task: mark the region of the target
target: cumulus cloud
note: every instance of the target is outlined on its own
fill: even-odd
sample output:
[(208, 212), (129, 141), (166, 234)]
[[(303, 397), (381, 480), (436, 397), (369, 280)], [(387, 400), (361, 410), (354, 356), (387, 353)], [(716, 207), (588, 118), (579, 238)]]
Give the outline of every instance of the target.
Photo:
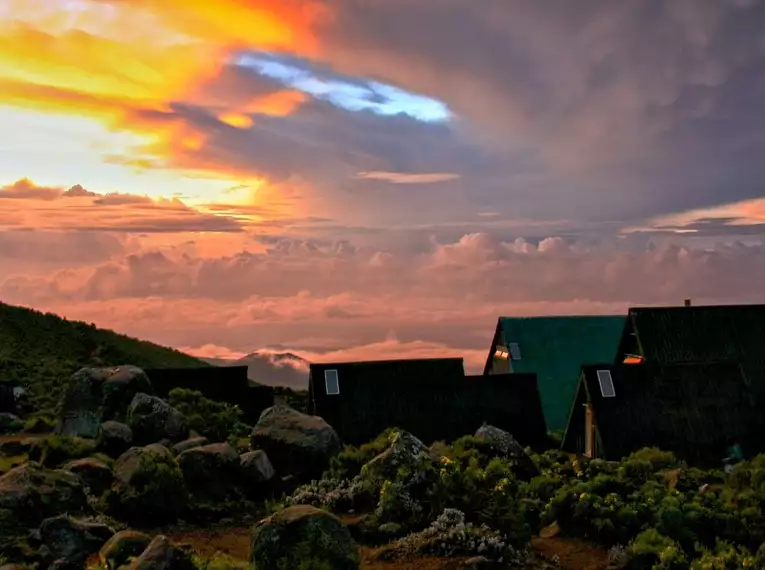
[(293, 240), (279, 240), (260, 252), (246, 251), (227, 256), (207, 258), (180, 252), (146, 251), (92, 266), (91, 270), (73, 275), (10, 275), (0, 283), (0, 296), (9, 301), (55, 310), (167, 344), (188, 347), (222, 346), (232, 353), (246, 354), (259, 347), (277, 345), (311, 360), (397, 355), (467, 355), (475, 365), (489, 342), (498, 315), (571, 314), (619, 314), (634, 304), (676, 304), (689, 296), (697, 302), (742, 301), (756, 299), (765, 276), (765, 246), (719, 245), (713, 249), (671, 244), (617, 248), (553, 237), (533, 243), (520, 238), (509, 242), (481, 233), (466, 235), (452, 243), (434, 243), (426, 253), (405, 255), (347, 245)]
[(74, 19), (59, 3), (33, 0), (17, 4), (0, 30), (0, 119), (18, 134), (0, 158), (0, 169), (10, 177), (0, 189), (0, 298), (85, 319), (141, 337), (203, 353), (246, 354), (259, 347), (290, 350), (314, 360), (460, 354), (479, 367), (498, 315), (621, 313), (631, 304), (757, 300), (765, 272), (762, 189), (765, 119), (765, 2), (754, 0), (697, 3), (690, 0), (545, 2), (444, 0), (247, 1), (139, 1), (98, 0)]
[[(84, 231), (161, 233), (166, 232), (236, 232), (242, 230), (242, 222), (229, 215), (212, 215), (189, 207), (177, 199), (153, 199), (147, 196), (115, 193), (98, 194), (76, 185), (68, 189), (38, 186), (29, 179), (23, 179), (5, 186), (0, 186), (0, 228), (13, 230), (34, 229), (50, 231)], [(54, 201), (60, 201), (55, 205), (50, 205)]]

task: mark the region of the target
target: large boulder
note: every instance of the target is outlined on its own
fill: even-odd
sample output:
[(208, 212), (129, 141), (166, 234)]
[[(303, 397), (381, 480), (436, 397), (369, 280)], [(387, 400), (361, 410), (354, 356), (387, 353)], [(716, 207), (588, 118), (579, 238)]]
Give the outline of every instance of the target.
[(103, 421), (110, 421), (125, 422), (127, 418), (127, 410), (137, 393), (152, 393), (153, 389), (150, 380), (142, 369), (134, 366), (121, 366), (114, 369), (107, 379), (102, 383), (102, 391)]
[(109, 369), (97, 368), (82, 368), (73, 374), (60, 402), (60, 417), (55, 433), (60, 435), (95, 438), (98, 434), (99, 428), (102, 421), (102, 395), (101, 388), (103, 383), (108, 377), (110, 373)]
[(95, 438), (99, 435), (101, 423), (110, 420), (124, 420), (128, 406), (136, 392), (151, 392), (151, 385), (145, 373), (139, 368), (132, 366), (118, 366), (120, 367), (102, 368), (85, 367), (73, 374), (61, 400), (61, 411), (55, 434), (62, 435)]
[(86, 493), (99, 496), (110, 487), (113, 479), (113, 474), (111, 468), (100, 459), (94, 457), (72, 460), (64, 466), (63, 469), (71, 472), (78, 476), (84, 484)]
[(329, 460), (343, 449), (343, 444), (335, 430), (320, 417), (303, 414), (285, 405), (276, 405), (263, 411), (251, 434), (251, 448), (264, 450), (276, 470), (281, 474), (294, 474), (298, 479), (306, 481), (319, 478), (329, 465)]
[(164, 535), (158, 535), (151, 542), (142, 553), (127, 566), (127, 570), (197, 570), (191, 559), (188, 553), (174, 545)]
[(253, 450), (240, 455), (240, 485), (243, 491), (251, 498), (260, 498), (267, 494), (274, 486), (270, 484), (274, 479), (275, 475), (275, 471), (266, 453), (261, 450)]
[(87, 498), (81, 480), (74, 474), (64, 470), (50, 470), (42, 468), (38, 463), (29, 462), (10, 470), (0, 478), (0, 511), (4, 510), (12, 514), (17, 524), (36, 524), (44, 519), (63, 513), (76, 513), (85, 510), (87, 506)]
[(492, 446), (499, 456), (513, 460), (516, 466), (518, 471), (528, 479), (535, 477), (539, 474), (539, 470), (537, 466), (517, 440), (509, 433), (501, 429), (490, 425), (484, 424), (475, 432), (475, 438)]
[(191, 437), (172, 446), (172, 450), (173, 454), (177, 456), (187, 450), (196, 448), (204, 446), (209, 444), (209, 441), (206, 437), (199, 436), (195, 437)]
[(240, 464), (240, 457), (229, 443), (215, 443), (186, 450), (179, 455), (177, 460), (189, 491), (196, 497), (203, 497), (207, 499), (226, 499), (234, 489), (238, 480)]
[(99, 558), (100, 564), (103, 568), (116, 569), (129, 563), (130, 559), (137, 557), (142, 554), (151, 542), (152, 538), (147, 534), (137, 531), (128, 529), (115, 533), (103, 546), (99, 552)]
[(0, 435), (16, 433), (23, 430), (24, 422), (14, 414), (8, 413), (0, 413)]
[(123, 423), (109, 420), (101, 424), (97, 439), (98, 450), (111, 457), (117, 457), (132, 447), (133, 439), (133, 434), (131, 428), (127, 425)]
[(400, 468), (405, 466), (412, 474), (421, 471), (423, 466), (435, 466), (435, 459), (426, 445), (415, 436), (405, 431), (398, 431), (392, 437), (389, 447), (362, 467), (361, 474), (366, 479), (380, 484), (384, 481), (395, 479)]
[(172, 442), (179, 442), (184, 440), (188, 437), (189, 429), (186, 419), (179, 411), (160, 398), (143, 393), (137, 393), (131, 402), (128, 409), (127, 423), (132, 430), (134, 444), (141, 445), (151, 444), (166, 439)]
[(253, 570), (281, 570), (287, 568), (330, 568), (334, 570), (358, 570), (360, 566), (360, 559), (357, 546), (348, 529), (338, 518), (326, 511), (308, 505), (297, 505), (285, 509), (259, 522), (253, 527), (250, 560), (250, 565)]
[(107, 504), (111, 513), (116, 517), (139, 526), (175, 521), (188, 505), (188, 492), (180, 469), (176, 460), (168, 449), (158, 444), (153, 444), (145, 447), (133, 447), (117, 459), (114, 466), (115, 483), (107, 494)]
[(66, 515), (60, 515), (52, 518), (45, 519), (40, 526), (40, 537), (42, 544), (46, 546), (50, 563), (58, 560), (59, 564), (67, 567), (82, 568), (89, 555), (97, 552), (113, 535), (114, 531), (102, 523), (76, 520)]

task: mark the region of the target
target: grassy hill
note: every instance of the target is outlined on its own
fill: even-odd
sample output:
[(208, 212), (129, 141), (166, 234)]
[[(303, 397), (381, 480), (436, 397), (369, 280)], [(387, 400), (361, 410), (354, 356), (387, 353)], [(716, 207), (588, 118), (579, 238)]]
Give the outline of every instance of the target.
[(17, 382), (26, 387), (36, 408), (49, 410), (55, 407), (63, 387), (71, 374), (83, 366), (91, 364), (115, 365), (131, 364), (146, 368), (157, 367), (193, 367), (210, 366), (210, 364), (175, 350), (99, 328), (87, 323), (67, 320), (56, 315), (0, 303), (0, 381)]

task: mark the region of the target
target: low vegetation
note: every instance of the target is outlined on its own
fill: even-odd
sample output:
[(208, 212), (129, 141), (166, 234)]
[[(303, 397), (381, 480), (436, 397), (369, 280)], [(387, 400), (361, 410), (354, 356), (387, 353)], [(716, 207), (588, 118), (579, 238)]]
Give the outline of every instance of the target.
[(55, 315), (0, 303), (0, 380), (19, 384), (28, 389), (31, 407), (35, 410), (53, 410), (70, 375), (82, 366), (93, 364), (119, 365), (128, 363), (147, 368), (160, 367), (191, 367), (210, 366), (205, 362), (175, 350), (98, 328), (92, 324), (64, 319)]

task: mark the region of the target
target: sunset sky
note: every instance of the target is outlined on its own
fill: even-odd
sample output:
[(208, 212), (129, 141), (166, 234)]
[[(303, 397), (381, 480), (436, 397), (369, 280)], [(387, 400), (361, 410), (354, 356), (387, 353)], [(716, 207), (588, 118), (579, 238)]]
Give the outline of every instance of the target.
[(765, 301), (765, 0), (0, 0), (0, 300), (76, 318), (204, 356), (235, 356), (264, 347), (295, 352), (312, 360), (462, 355), (474, 371), (485, 357), (498, 315), (623, 313), (629, 305)]

